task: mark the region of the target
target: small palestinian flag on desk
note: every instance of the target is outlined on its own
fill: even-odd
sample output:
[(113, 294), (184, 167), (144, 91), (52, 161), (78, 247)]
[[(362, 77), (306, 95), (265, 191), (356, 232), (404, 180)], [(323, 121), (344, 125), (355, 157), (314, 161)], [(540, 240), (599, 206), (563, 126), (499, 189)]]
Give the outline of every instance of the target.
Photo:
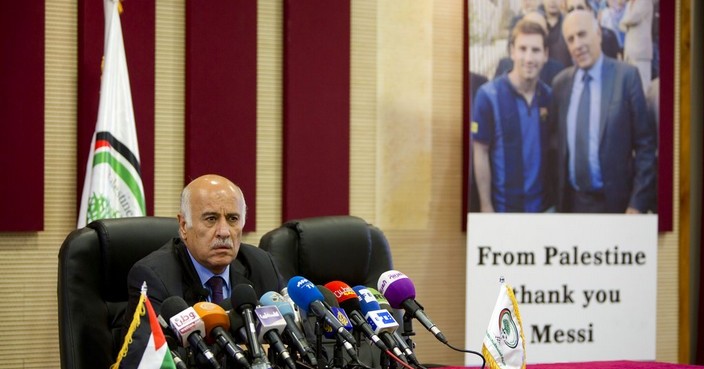
[(175, 369), (176, 367), (157, 317), (147, 296), (147, 288), (145, 282), (142, 287), (142, 293), (131, 324), (127, 333), (122, 347), (118, 355), (116, 363), (111, 366), (111, 369), (126, 368), (133, 369)]
[(512, 289), (509, 285), (502, 283), (500, 288), (499, 295), (484, 338), (482, 348), (482, 353), (485, 358), (488, 367), (494, 369), (525, 369), (526, 365), (525, 342), (521, 319), (517, 302)]

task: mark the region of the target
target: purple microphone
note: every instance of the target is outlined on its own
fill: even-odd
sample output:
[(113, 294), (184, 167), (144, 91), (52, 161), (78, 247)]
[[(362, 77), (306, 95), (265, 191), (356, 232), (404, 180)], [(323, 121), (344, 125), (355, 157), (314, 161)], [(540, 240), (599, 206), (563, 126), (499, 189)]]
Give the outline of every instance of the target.
[(442, 343), (447, 344), (447, 340), (440, 330), (429, 318), (425, 313), (422, 306), (415, 300), (415, 287), (412, 281), (404, 274), (396, 270), (389, 270), (380, 276), (378, 282), (378, 289), (388, 301), (393, 308), (402, 309), (415, 318)]

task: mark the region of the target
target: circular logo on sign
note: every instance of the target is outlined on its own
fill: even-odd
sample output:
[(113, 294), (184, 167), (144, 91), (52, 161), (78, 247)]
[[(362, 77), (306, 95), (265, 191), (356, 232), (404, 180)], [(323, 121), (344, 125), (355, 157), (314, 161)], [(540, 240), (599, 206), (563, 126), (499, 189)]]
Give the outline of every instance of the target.
[(498, 321), (499, 325), (499, 329), (501, 333), (504, 343), (509, 347), (513, 349), (517, 347), (519, 340), (519, 333), (517, 328), (512, 317), (511, 311), (506, 308), (500, 312)]

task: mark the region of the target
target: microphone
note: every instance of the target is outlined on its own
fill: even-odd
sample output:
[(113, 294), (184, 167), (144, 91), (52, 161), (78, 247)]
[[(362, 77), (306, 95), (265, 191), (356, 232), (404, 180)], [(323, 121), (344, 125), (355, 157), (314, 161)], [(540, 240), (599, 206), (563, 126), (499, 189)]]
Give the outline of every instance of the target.
[(171, 355), (173, 360), (176, 367), (176, 369), (188, 369), (187, 365), (185, 363), (177, 352), (173, 350), (170, 350)]
[(357, 286), (352, 290), (356, 291), (359, 297), (358, 300), (362, 312), (365, 316), (366, 320), (369, 324), (375, 333), (379, 334), (389, 348), (390, 347), (395, 355), (407, 362), (408, 361), (404, 352), (400, 349), (398, 344), (394, 339), (393, 334), (399, 326), (391, 313), (381, 309), (378, 303), (369, 290), (362, 286)]
[(254, 312), (258, 319), (257, 329), (259, 340), (263, 340), (269, 344), (271, 349), (276, 353), (275, 357), (278, 357), (285, 362), (289, 369), (296, 369), (296, 365), (290, 355), (283, 343), (280, 333), (286, 326), (286, 322), (276, 306), (257, 306)]
[(360, 312), (361, 308), (357, 293), (345, 283), (340, 281), (333, 281), (326, 284), (325, 285), (334, 295), (341, 308), (347, 313), (355, 329), (361, 330), (364, 335), (380, 349), (385, 352), (390, 348), (379, 338), (366, 321)]
[(228, 332), (230, 328), (230, 319), (223, 308), (216, 304), (208, 302), (198, 302), (193, 307), (196, 312), (204, 322), (207, 336), (213, 338), (218, 345), (226, 350), (226, 351), (242, 368), (250, 368), (250, 365), (245, 356), (243, 351), (234, 341)]
[(260, 302), (264, 305), (277, 307), (285, 320), (286, 325), (284, 329), (283, 336), (289, 343), (292, 346), (297, 350), (301, 357), (314, 367), (317, 367), (317, 361), (315, 353), (309, 344), (304, 334), (297, 325), (295, 314), (292, 304), (287, 301), (281, 294), (273, 291), (269, 291), (260, 297)]
[(299, 329), (303, 329), (303, 320), (300, 314), (299, 308), (290, 297), (288, 293), (288, 289), (289, 288), (285, 287), (281, 289), (281, 296), (283, 296), (284, 300), (290, 304), (292, 306), (294, 317), (295, 322)]
[[(380, 292), (370, 287), (361, 286), (357, 286), (353, 288), (360, 296), (360, 300), (362, 300), (362, 295), (365, 295), (365, 301), (371, 303), (375, 301), (381, 310), (386, 311), (393, 317), (392, 309), (388, 302)], [(410, 362), (418, 367), (423, 368), (420, 362), (407, 342), (399, 334), (396, 328), (392, 334), (396, 342), (404, 353), (406, 357)]]
[(440, 330), (429, 318), (425, 313), (422, 306), (415, 301), (415, 287), (412, 281), (404, 274), (395, 270), (389, 270), (380, 276), (378, 282), (378, 289), (386, 298), (392, 307), (397, 309), (402, 308), (409, 314), (415, 318), (442, 343), (447, 344), (447, 340)]
[[(331, 311), (332, 313), (343, 326), (347, 332), (352, 332), (353, 327), (344, 309), (340, 308), (340, 306), (334, 294), (326, 287), (322, 285), (318, 285), (316, 286), (323, 296), (324, 300), (322, 301), (325, 307)], [(327, 338), (335, 338), (335, 333), (332, 329), (332, 327), (326, 324), (325, 326), (326, 334)]]
[(235, 310), (242, 316), (244, 323), (244, 328), (246, 339), (252, 358), (252, 367), (255, 369), (272, 368), (267, 359), (262, 347), (258, 341), (254, 318), (254, 309), (257, 304), (257, 300), (256, 293), (251, 285), (245, 284), (237, 284), (232, 290), (231, 297), (231, 301)]
[(179, 296), (171, 296), (164, 300), (161, 307), (161, 312), (164, 318), (168, 320), (173, 332), (176, 334), (183, 347), (194, 346), (207, 360), (213, 368), (220, 369), (220, 366), (213, 354), (204, 341), (202, 335), (205, 331), (205, 326), (203, 321), (192, 307), (189, 307), (187, 303)]
[(340, 322), (323, 303), (324, 298), (319, 289), (311, 282), (305, 278), (300, 276), (295, 276), (288, 281), (288, 291), (290, 296), (297, 305), (306, 311), (312, 312), (317, 318), (325, 321), (332, 329), (353, 360), (358, 361), (356, 352), (353, 346), (356, 345), (356, 341)]
[(179, 343), (178, 342), (175, 334), (161, 314), (157, 315), (157, 320), (161, 328), (170, 351), (175, 365), (177, 369), (188, 369), (186, 364), (183, 360), (181, 356), (178, 352)]

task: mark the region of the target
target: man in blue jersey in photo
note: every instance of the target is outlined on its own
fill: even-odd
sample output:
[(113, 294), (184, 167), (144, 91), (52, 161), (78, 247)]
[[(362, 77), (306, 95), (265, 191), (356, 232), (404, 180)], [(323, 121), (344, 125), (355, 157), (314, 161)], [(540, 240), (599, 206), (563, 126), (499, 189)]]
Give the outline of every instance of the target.
[(510, 72), (483, 85), (477, 93), (473, 107), (471, 128), (473, 144), (473, 161), (481, 212), (543, 212), (552, 209), (547, 186), (548, 138), (549, 131), (546, 122), (551, 89), (539, 79), (541, 70), (548, 59), (545, 29), (538, 24), (529, 20), (522, 20), (514, 27), (509, 41), (510, 55), (514, 66)]

